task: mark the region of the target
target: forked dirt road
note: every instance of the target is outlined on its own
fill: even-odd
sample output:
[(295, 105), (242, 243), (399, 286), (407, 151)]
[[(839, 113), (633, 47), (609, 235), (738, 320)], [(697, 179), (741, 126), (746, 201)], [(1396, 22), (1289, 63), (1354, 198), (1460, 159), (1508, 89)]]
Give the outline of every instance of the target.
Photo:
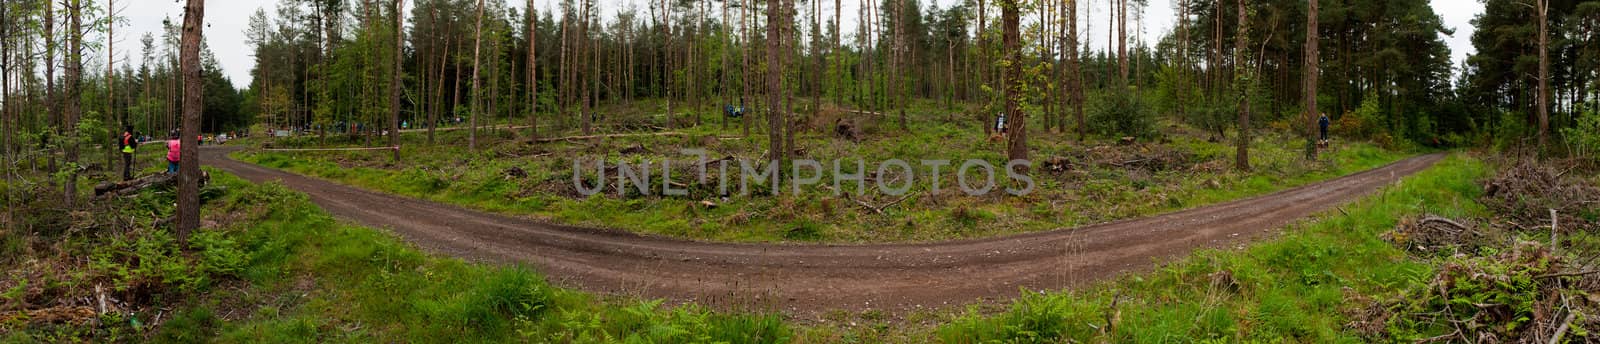
[(1019, 289), (1054, 290), (1142, 269), (1202, 247), (1218, 247), (1242, 242), (1312, 214), (1352, 200), (1426, 168), (1444, 157), (1440, 154), (1411, 157), (1383, 167), (1262, 196), (1149, 217), (1074, 228), (999, 237), (929, 243), (852, 245), (747, 244), (702, 242), (642, 235), (614, 230), (574, 227), (484, 212), (361, 189), (228, 159), (223, 148), (203, 149), (203, 162), (255, 182), (276, 181), (309, 195), (312, 201), (336, 216), (370, 227), (386, 228), (427, 250), (478, 261), (532, 265), (555, 284), (597, 292), (669, 299), (676, 302), (694, 302), (720, 308), (781, 311), (802, 317), (837, 309), (851, 311), (874, 309), (897, 313), (919, 309), (941, 308), (981, 301), (1009, 299), (1019, 295)]

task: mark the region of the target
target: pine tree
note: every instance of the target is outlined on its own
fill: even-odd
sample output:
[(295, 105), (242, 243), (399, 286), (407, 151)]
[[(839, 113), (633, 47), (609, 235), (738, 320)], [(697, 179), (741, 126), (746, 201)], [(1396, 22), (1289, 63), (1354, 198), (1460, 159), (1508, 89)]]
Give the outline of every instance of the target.
[(184, 85), (182, 126), (180, 138), (180, 163), (177, 226), (177, 237), (180, 242), (186, 242), (189, 233), (199, 229), (200, 214), (199, 184), (201, 177), (198, 143), (200, 133), (201, 115), (203, 108), (200, 57), (200, 48), (203, 32), (204, 0), (189, 0), (185, 9), (182, 36), (181, 63)]
[[(1008, 160), (1027, 160), (1029, 154), (1026, 139), (1026, 118), (1020, 107), (1020, 102), (1023, 97), (1021, 81), (1021, 40), (1019, 28), (1020, 10), (1017, 0), (1000, 0), (999, 4), (1002, 10), (1003, 52), (1006, 56), (1003, 62), (1003, 81), (1004, 97), (1008, 142)], [(1025, 169), (1021, 173), (1028, 173)]]

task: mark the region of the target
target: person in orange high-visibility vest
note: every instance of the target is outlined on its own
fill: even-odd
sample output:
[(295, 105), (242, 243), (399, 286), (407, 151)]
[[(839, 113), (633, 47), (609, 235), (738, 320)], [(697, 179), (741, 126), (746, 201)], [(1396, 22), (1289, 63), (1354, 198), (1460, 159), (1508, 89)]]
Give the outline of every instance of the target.
[(133, 160), (133, 155), (136, 150), (138, 142), (134, 135), (132, 126), (126, 126), (124, 131), (121, 136), (120, 141), (120, 148), (123, 158), (123, 176), (124, 180), (132, 180), (132, 175), (131, 168)]

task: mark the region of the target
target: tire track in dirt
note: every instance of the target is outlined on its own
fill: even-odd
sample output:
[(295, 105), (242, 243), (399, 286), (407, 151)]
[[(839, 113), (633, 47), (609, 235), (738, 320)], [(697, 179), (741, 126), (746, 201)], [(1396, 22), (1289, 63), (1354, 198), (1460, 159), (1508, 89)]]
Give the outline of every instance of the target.
[(1266, 195), (1142, 218), (1072, 228), (999, 237), (927, 243), (851, 245), (754, 244), (703, 242), (636, 234), (623, 231), (569, 226), (489, 213), (361, 189), (228, 159), (231, 148), (202, 149), (205, 163), (255, 182), (276, 181), (309, 195), (312, 201), (336, 216), (367, 226), (387, 229), (428, 250), (476, 261), (532, 265), (555, 284), (596, 292), (693, 302), (724, 309), (779, 310), (794, 315), (819, 315), (832, 309), (855, 311), (874, 309), (898, 313), (1014, 298), (1020, 289), (1054, 290), (1150, 268), (1157, 263), (1206, 247), (1222, 247), (1255, 238), (1299, 219), (1355, 199), (1432, 165), (1445, 155), (1435, 154), (1412, 157), (1378, 168)]

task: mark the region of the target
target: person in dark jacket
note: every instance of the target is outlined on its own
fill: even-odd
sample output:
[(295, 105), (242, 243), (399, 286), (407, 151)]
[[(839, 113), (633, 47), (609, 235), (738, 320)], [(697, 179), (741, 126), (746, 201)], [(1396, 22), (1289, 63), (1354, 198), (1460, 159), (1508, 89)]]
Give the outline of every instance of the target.
[(1321, 142), (1325, 145), (1328, 143), (1328, 132), (1330, 124), (1330, 120), (1325, 113), (1320, 115), (1318, 122)]
[(123, 169), (123, 176), (124, 180), (132, 180), (132, 174), (131, 168), (134, 157), (134, 154), (139, 143), (134, 135), (132, 126), (126, 126), (124, 131), (121, 135), (120, 140), (120, 150), (122, 154), (124, 164)]

